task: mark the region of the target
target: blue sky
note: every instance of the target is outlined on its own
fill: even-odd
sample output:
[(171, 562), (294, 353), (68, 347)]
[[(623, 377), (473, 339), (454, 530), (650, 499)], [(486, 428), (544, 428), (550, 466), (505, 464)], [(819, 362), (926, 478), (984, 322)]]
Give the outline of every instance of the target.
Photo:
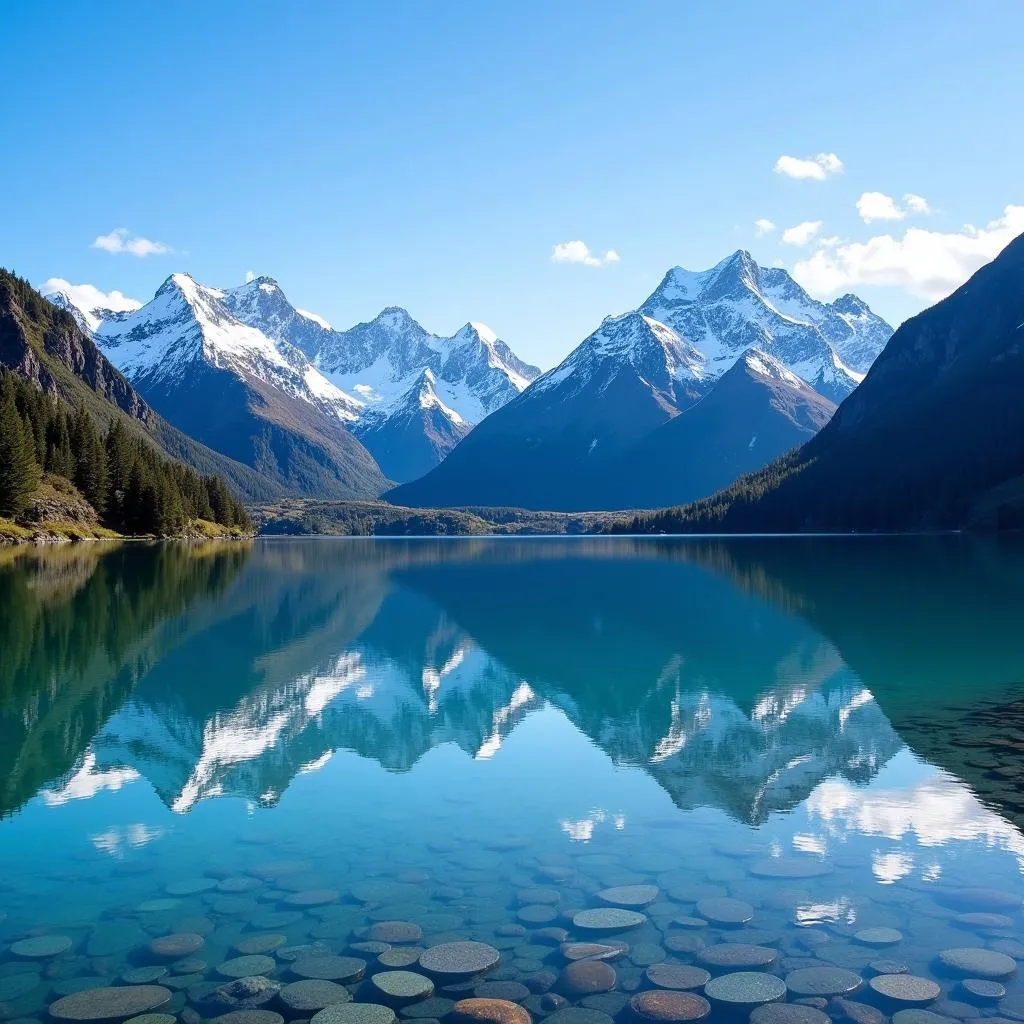
[[(546, 367), (555, 363), (607, 315), (638, 306), (672, 264), (701, 270), (742, 246), (766, 264), (782, 261), (821, 296), (854, 290), (895, 323), (948, 291), (1024, 226), (1024, 143), (1018, 106), (1024, 91), (1024, 5), (1015, 2), (785, 3), (398, 0), (390, 3), (66, 3), (8, 6), (0, 46), (3, 217), (0, 221), (0, 261), (39, 284), (54, 276), (147, 300), (169, 272), (187, 270), (204, 283), (231, 286), (251, 271), (276, 277), (294, 303), (345, 328), (391, 304), (403, 305), (429, 329), (449, 333), (469, 319), (486, 322), (526, 357)], [(584, 242), (590, 262), (552, 259), (555, 245)], [(132, 238), (151, 240), (174, 251), (131, 253)], [(556, 251), (585, 260), (579, 245)], [(776, 227), (759, 235), (759, 219)]]

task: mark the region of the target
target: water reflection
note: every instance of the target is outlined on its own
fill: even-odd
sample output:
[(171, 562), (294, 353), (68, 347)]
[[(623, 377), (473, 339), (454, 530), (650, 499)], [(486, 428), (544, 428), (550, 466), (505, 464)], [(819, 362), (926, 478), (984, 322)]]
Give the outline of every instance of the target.
[[(998, 736), (1007, 709), (1017, 714), (1024, 659), (1017, 629), (1024, 607), (1022, 548), (946, 539), (656, 541), (576, 540), (268, 542), (252, 546), (80, 548), (15, 557), (0, 568), (0, 750), (4, 812), (14, 811), (38, 791), (53, 806), (146, 780), (170, 809), (184, 813), (206, 798), (228, 795), (275, 806), (296, 776), (319, 769), (336, 749), (352, 750), (394, 771), (407, 771), (438, 745), (453, 744), (475, 759), (492, 758), (524, 719), (541, 708), (556, 709), (616, 764), (641, 766), (680, 808), (716, 807), (751, 825), (804, 803), (825, 831), (841, 828), (895, 838), (912, 829), (924, 844), (995, 828), (971, 790), (1015, 820), (1022, 806), (1012, 742)], [(863, 788), (906, 747), (956, 777), (890, 793)]]

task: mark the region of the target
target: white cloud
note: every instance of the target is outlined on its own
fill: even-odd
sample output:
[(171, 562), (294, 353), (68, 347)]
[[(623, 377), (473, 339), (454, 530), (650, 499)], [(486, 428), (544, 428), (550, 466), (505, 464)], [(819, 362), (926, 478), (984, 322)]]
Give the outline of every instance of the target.
[(52, 277), (44, 282), (39, 290), (45, 297), (62, 291), (77, 308), (86, 311), (101, 309), (117, 311), (131, 311), (141, 307), (142, 303), (125, 295), (121, 292), (116, 290), (106, 293), (91, 284), (73, 284), (62, 278)]
[(841, 173), (844, 169), (844, 165), (835, 153), (821, 153), (814, 157), (804, 159), (786, 155), (780, 156), (774, 166), (774, 171), (791, 178), (798, 179), (823, 180), (829, 175)]
[(762, 218), (755, 221), (756, 236), (761, 237), (774, 231), (776, 227), (775, 223), (766, 218)]
[(138, 257), (165, 254), (173, 252), (171, 247), (163, 243), (154, 241), (138, 236), (132, 236), (127, 228), (116, 228), (108, 234), (97, 236), (91, 247), (103, 250), (114, 254), (129, 253)]
[(943, 298), (958, 287), (979, 268), (994, 258), (1013, 238), (1024, 232), (1024, 205), (1007, 205), (1002, 216), (980, 228), (967, 224), (958, 232), (941, 232), (909, 227), (900, 238), (891, 234), (878, 235), (865, 242), (844, 242), (829, 249), (818, 248), (806, 259), (797, 262), (793, 269), (793, 277), (811, 293), (822, 297), (862, 285), (891, 286), (905, 288), (914, 294), (933, 301)]
[(610, 263), (619, 262), (621, 258), (615, 250), (608, 250), (601, 256), (593, 254), (585, 243), (580, 240), (576, 240), (555, 244), (552, 249), (551, 260), (555, 262), (581, 264), (586, 266), (597, 267)]
[(805, 221), (784, 230), (781, 237), (782, 242), (787, 245), (802, 246), (807, 244), (818, 235), (823, 223), (823, 221)]
[(245, 272), (245, 283), (249, 283), (255, 280), (256, 275), (253, 271), (249, 270)]
[(906, 216), (905, 211), (898, 207), (894, 199), (880, 192), (874, 191), (863, 193), (857, 201), (856, 206), (859, 215), (866, 224), (878, 220), (901, 220)]
[(904, 207), (899, 206), (894, 198), (880, 192), (864, 192), (857, 201), (856, 205), (859, 215), (866, 224), (878, 220), (901, 220), (912, 214), (927, 214), (932, 212), (929, 203), (924, 197), (910, 193), (903, 195)]

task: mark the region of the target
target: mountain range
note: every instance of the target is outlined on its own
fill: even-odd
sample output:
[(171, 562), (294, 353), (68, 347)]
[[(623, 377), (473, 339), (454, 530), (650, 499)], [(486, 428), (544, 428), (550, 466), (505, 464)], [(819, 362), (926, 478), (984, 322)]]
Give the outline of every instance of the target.
[(482, 324), (470, 322), (449, 338), (429, 333), (403, 309), (391, 306), (369, 322), (338, 332), (322, 318), (292, 305), (274, 279), (260, 276), (232, 290), (206, 287), (185, 274), (172, 274), (147, 305), (121, 310), (75, 309), (67, 294), (54, 293), (149, 402), (181, 430), (259, 473), (287, 493), (333, 499), (389, 498), (399, 504), (425, 507), (504, 506), (566, 511), (643, 508), (680, 503), (712, 493), (812, 437), (859, 382), (892, 330), (852, 294), (827, 304), (814, 300), (782, 269), (761, 267), (741, 250), (705, 272), (672, 269), (638, 310), (607, 319), (555, 368), (541, 375)]
[(946, 299), (905, 322), (894, 334), (860, 386), (841, 405), (829, 424), (799, 449), (742, 479), (721, 493), (686, 507), (623, 524), (626, 529), (763, 532), (945, 529), (975, 526), (1000, 529), (1024, 527), (1024, 406), (1019, 399), (1024, 368), (1024, 239), (1021, 235)]
[[(525, 392), (491, 415), (431, 473), (388, 494), (396, 503), (417, 506), (510, 506), (571, 511), (600, 508), (635, 508), (677, 503), (710, 493), (736, 479), (728, 472), (754, 470), (803, 441), (823, 424), (837, 401), (851, 393), (863, 377), (839, 353), (866, 368), (884, 347), (892, 329), (852, 295), (827, 305), (812, 299), (783, 269), (759, 267), (748, 253), (739, 251), (706, 272), (671, 269), (653, 294), (636, 311), (607, 319), (557, 366), (537, 379)], [(756, 363), (764, 372), (740, 368), (748, 381), (743, 398), (728, 373), (748, 350), (757, 350)], [(651, 434), (649, 455), (634, 463), (631, 450)], [(681, 427), (652, 437), (677, 417)], [(688, 421), (686, 417), (709, 401), (710, 405)], [(785, 401), (778, 400), (783, 386), (791, 391)], [(720, 386), (726, 393), (711, 401)]]
[(74, 312), (82, 326), (148, 399), (183, 430), (267, 475), (294, 493), (333, 498), (376, 497), (391, 480), (410, 480), (432, 469), (480, 420), (523, 390), (540, 372), (520, 359), (482, 323), (468, 323), (450, 338), (429, 334), (403, 309), (388, 308), (372, 321), (339, 333), (317, 315), (293, 307), (275, 280), (260, 276), (234, 289), (210, 288), (183, 274), (173, 274), (148, 304), (132, 309), (77, 308), (66, 292), (51, 293), (52, 302)]

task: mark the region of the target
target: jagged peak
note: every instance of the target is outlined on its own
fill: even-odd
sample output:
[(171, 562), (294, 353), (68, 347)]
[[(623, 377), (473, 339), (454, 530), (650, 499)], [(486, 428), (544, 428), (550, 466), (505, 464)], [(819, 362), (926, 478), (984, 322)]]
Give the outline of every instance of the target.
[(422, 327), (405, 308), (398, 306), (387, 306), (371, 320), (366, 323), (370, 325), (388, 328), (394, 330), (415, 329), (426, 333)]

